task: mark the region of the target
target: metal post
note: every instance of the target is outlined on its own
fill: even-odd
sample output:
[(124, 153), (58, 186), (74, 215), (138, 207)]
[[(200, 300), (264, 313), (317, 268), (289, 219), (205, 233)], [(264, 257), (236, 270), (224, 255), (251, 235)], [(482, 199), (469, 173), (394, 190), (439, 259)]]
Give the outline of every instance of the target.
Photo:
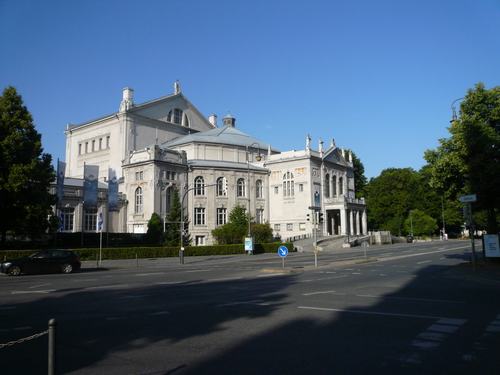
[(57, 322), (55, 319), (51, 319), (48, 323), (49, 327), (48, 332), (48, 375), (56, 375), (56, 340), (57, 326)]

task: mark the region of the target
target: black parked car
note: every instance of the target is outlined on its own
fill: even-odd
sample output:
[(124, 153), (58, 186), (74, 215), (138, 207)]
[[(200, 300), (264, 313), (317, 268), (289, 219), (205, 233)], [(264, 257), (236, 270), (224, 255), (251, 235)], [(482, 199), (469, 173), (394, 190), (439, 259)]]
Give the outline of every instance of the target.
[(1, 264), (1, 272), (9, 275), (16, 276), (22, 273), (38, 273), (55, 272), (70, 273), (74, 270), (80, 269), (81, 265), (78, 254), (70, 250), (42, 250), (24, 258), (8, 260)]

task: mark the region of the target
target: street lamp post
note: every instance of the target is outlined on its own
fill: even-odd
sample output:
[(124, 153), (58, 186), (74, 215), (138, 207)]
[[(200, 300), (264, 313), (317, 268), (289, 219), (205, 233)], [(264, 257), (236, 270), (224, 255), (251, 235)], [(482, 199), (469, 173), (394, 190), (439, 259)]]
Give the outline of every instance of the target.
[(250, 153), (250, 149), (253, 145), (257, 145), (258, 153), (256, 159), (259, 163), (261, 160), (260, 146), (256, 141), (250, 145), (246, 147), (247, 171), (247, 177), (248, 185), (247, 189), (248, 201), (248, 210), (247, 214), (248, 218), (248, 235), (245, 239), (245, 250), (249, 255), (253, 255), (254, 245), (252, 236), (251, 231), (251, 214), (250, 216), (251, 208), (251, 199), (250, 192), (251, 194), (250, 183), (250, 159), (249, 155)]
[(454, 103), (460, 100), (464, 100), (466, 98), (460, 98), (458, 99), (454, 100), (451, 106), (452, 112), (453, 112), (452, 116), (452, 120), (449, 122), (453, 122), (452, 123), (457, 119), (456, 110), (456, 106), (455, 108)]

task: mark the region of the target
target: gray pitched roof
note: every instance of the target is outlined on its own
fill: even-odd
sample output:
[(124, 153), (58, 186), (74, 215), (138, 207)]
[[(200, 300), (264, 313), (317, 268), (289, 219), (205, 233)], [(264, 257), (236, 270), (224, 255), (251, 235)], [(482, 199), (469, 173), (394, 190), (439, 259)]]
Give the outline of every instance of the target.
[[(268, 149), (268, 144), (254, 138), (240, 131), (233, 127), (227, 126), (223, 126), (223, 127), (178, 137), (162, 144), (164, 146), (169, 147), (181, 145), (189, 143), (202, 143), (221, 144), (257, 148), (256, 145), (264, 152)], [(280, 151), (272, 147), (271, 146), (271, 151), (275, 153), (280, 153)]]

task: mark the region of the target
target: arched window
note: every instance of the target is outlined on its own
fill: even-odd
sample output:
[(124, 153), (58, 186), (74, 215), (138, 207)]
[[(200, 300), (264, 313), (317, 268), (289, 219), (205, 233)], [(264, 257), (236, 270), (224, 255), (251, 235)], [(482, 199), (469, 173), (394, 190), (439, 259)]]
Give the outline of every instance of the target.
[(256, 198), (263, 198), (263, 185), (262, 180), (257, 180), (256, 183)]
[(283, 196), (285, 197), (294, 196), (294, 185), (293, 174), (289, 172), (288, 172), (283, 175)]
[(339, 196), (342, 196), (344, 194), (343, 183), (343, 178), (341, 177), (339, 177), (338, 182), (338, 186)]
[(227, 196), (227, 179), (224, 177), (219, 177), (217, 180), (217, 196)]
[(183, 112), (181, 109), (175, 108), (168, 113), (167, 118), (167, 122), (171, 122), (175, 124), (182, 125)]
[(337, 195), (337, 178), (336, 176), (332, 176), (332, 184), (331, 182), (332, 188), (332, 197), (336, 197)]
[(143, 192), (141, 187), (138, 187), (135, 191), (135, 213), (142, 213), (143, 211)]
[(237, 195), (238, 197), (242, 197), (246, 196), (246, 187), (245, 180), (242, 178), (241, 178), (237, 180)]
[(328, 198), (330, 197), (330, 175), (328, 174), (326, 174), (325, 179), (325, 197)]
[(205, 182), (203, 177), (201, 176), (199, 176), (195, 178), (194, 185), (195, 185), (194, 194), (196, 196), (201, 195), (205, 195)]

